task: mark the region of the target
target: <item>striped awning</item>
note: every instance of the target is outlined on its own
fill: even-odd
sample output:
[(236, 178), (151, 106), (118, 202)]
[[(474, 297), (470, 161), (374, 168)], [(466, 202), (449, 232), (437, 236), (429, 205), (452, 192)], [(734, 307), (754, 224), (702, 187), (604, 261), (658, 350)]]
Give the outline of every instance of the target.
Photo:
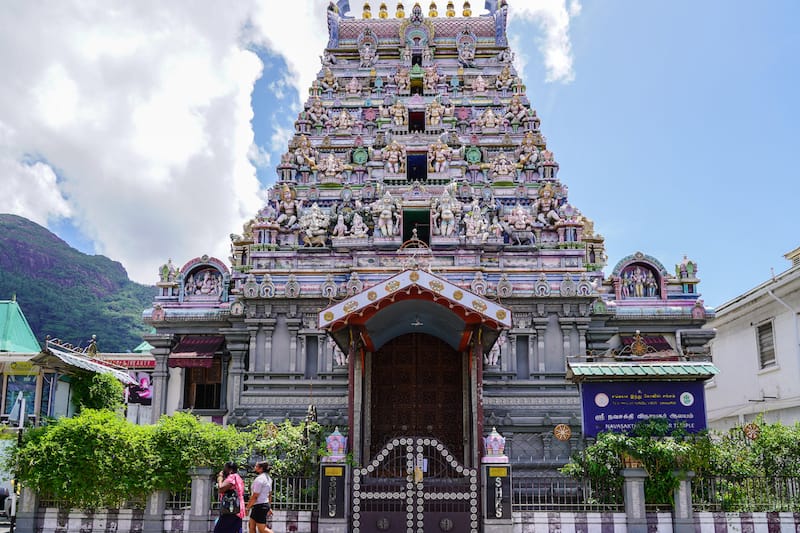
[(46, 349), (29, 360), (40, 367), (49, 369), (69, 375), (81, 371), (110, 374), (125, 384), (132, 384), (137, 382), (123, 369), (116, 368), (105, 362), (100, 361), (81, 354), (58, 349), (50, 344)]

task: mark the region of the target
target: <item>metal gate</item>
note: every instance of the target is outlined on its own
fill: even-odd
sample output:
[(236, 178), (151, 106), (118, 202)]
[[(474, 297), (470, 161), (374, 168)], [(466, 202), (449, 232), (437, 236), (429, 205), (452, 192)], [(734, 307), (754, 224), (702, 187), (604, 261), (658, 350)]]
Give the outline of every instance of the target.
[(478, 470), (464, 467), (437, 439), (428, 437), (398, 437), (390, 441), (366, 467), (353, 469), (352, 500), (352, 533), (415, 533), (462, 532), (479, 533), (478, 501)]

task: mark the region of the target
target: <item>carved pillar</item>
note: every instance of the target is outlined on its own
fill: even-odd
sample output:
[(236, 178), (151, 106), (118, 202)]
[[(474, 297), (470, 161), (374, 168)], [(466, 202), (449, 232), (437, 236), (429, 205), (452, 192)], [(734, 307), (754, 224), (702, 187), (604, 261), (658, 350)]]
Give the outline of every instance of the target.
[(587, 352), (587, 347), (586, 334), (589, 328), (589, 323), (590, 319), (586, 318), (587, 319), (580, 319), (576, 325), (578, 331), (579, 341), (579, 346), (580, 354), (571, 354), (574, 355), (579, 355), (584, 356)]
[(152, 373), (152, 378), (151, 423), (156, 424), (161, 415), (166, 414), (167, 407), (168, 361), (174, 338), (173, 334), (151, 334), (149, 335), (144, 335), (144, 339), (153, 346), (151, 353), (155, 360), (155, 367)]
[(528, 350), (529, 372), (533, 373), (534, 369), (538, 368), (538, 361), (536, 355), (535, 344), (537, 335), (533, 332), (527, 336), (528, 346)]
[(503, 371), (514, 371), (516, 374), (517, 364), (517, 335), (509, 333), (507, 337), (508, 337), (508, 355), (507, 359), (510, 361), (503, 362), (501, 356), (501, 367)]
[(247, 328), (250, 335), (249, 346), (249, 359), (247, 367), (247, 372), (256, 372), (257, 341), (257, 337), (259, 329), (259, 325), (248, 325)]
[(300, 326), (300, 319), (293, 319), (287, 318), (287, 328), (289, 332), (289, 371), (293, 373), (298, 371), (299, 366), (298, 363), (298, 334)]
[(572, 319), (568, 319), (560, 318), (559, 320), (560, 328), (562, 332), (563, 356), (566, 357), (573, 355), (571, 352), (571, 343), (570, 338), (574, 323), (573, 323)]
[(537, 322), (534, 326), (536, 331), (537, 343), (538, 372), (542, 373), (545, 372), (546, 367), (545, 340), (545, 336), (547, 329), (547, 324), (546, 319), (542, 322)]
[(264, 350), (264, 359), (262, 368), (257, 368), (257, 371), (263, 371), (267, 373), (271, 372), (272, 360), (273, 359), (272, 352), (272, 339), (275, 328), (276, 319), (272, 318), (264, 321), (262, 325), (262, 329), (265, 335)]
[(186, 531), (190, 532), (207, 533), (211, 524), (211, 515), (209, 507), (213, 487), (212, 478), (213, 470), (210, 468), (193, 468), (190, 470), (191, 486), (191, 505), (188, 520), (188, 527)]
[[(229, 404), (231, 410), (237, 406), (239, 402), (236, 396), (238, 392), (242, 390), (243, 375), (245, 370), (244, 363), (245, 355), (249, 349), (249, 342), (251, 335), (249, 331), (238, 329), (221, 329), (220, 332), (226, 336), (226, 346), (231, 358), (230, 364), (225, 364), (225, 360), (223, 357), (223, 372), (221, 388), (221, 400), (220, 409), (228, 409)], [(228, 401), (228, 391), (230, 391), (230, 401)]]

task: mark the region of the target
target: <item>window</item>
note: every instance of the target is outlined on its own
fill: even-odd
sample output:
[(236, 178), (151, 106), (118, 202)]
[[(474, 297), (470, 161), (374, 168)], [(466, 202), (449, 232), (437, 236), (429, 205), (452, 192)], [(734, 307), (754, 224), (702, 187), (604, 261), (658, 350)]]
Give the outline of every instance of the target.
[(186, 375), (184, 393), (184, 409), (220, 409), (221, 379), (221, 361), (219, 357), (215, 357), (211, 366), (207, 368), (203, 367), (185, 368)]
[(760, 365), (762, 369), (776, 364), (775, 353), (773, 327), (772, 322), (768, 322), (757, 326), (757, 339)]

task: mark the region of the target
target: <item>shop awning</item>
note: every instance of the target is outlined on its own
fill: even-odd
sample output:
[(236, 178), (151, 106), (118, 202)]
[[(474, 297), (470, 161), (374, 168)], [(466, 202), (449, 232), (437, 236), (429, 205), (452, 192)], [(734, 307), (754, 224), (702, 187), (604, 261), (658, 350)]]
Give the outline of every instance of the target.
[(215, 336), (187, 335), (182, 338), (169, 355), (169, 366), (184, 368), (203, 367), (207, 368), (211, 367), (214, 355), (224, 343), (224, 336)]
[(105, 363), (81, 354), (58, 349), (50, 345), (46, 349), (30, 359), (31, 362), (42, 368), (50, 369), (65, 374), (74, 374), (81, 371), (110, 374), (125, 384), (132, 384), (137, 382), (124, 370), (112, 367)]

